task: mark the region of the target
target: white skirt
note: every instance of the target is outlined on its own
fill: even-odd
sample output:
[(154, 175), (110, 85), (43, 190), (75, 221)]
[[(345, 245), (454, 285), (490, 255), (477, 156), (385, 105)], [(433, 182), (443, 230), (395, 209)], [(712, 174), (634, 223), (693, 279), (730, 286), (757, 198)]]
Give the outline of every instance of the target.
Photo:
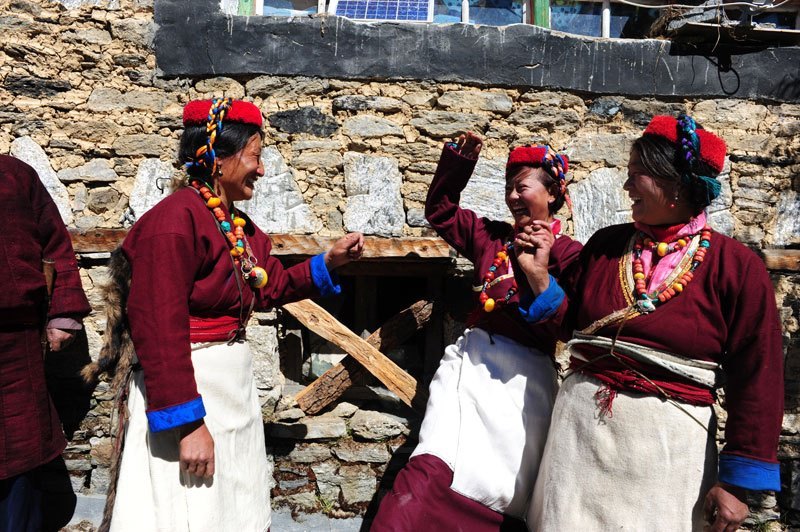
[(149, 432), (146, 414), (146, 397), (142, 371), (135, 372), (130, 385), (125, 442), (111, 526), (113, 532), (161, 531), (166, 532), (263, 532), (270, 527), (269, 473), (260, 405), (252, 374), (252, 357), (247, 343), (205, 343), (192, 345), (192, 360), (198, 390), (202, 397), (207, 414), (204, 420), (214, 440), (215, 472), (211, 479), (198, 479), (181, 470), (179, 464), (178, 431), (174, 429), (153, 433)]
[(613, 400), (611, 416), (600, 417), (594, 395), (603, 384), (593, 377), (577, 373), (565, 379), (559, 391), (553, 413), (553, 418), (528, 518), (528, 529), (539, 532), (584, 531), (637, 531), (654, 530), (671, 532), (703, 530), (703, 500), (716, 480), (717, 452), (715, 437), (716, 420), (712, 407), (680, 404), (681, 410), (674, 404), (657, 397), (619, 392)]
[(531, 496), (546, 438), (557, 387), (556, 372), (550, 357), (500, 335), (490, 335), (482, 329), (474, 328), (465, 332), (454, 344), (447, 347), (430, 387), (430, 396), (420, 431), (419, 444), (412, 455), (431, 454), (443, 460), (454, 472), (452, 489), (496, 511), (524, 519)]

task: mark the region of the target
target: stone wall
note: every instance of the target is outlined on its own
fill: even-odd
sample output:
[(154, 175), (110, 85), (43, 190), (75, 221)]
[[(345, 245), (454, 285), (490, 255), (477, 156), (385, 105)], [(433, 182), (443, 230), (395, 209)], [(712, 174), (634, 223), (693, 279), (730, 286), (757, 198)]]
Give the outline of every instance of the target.
[[(621, 192), (629, 146), (653, 114), (686, 111), (728, 140), (730, 157), (723, 176), (724, 192), (710, 210), (713, 225), (755, 249), (800, 246), (800, 136), (800, 104), (728, 99), (658, 99), (416, 81), (395, 82), (268, 76), (165, 78), (155, 66), (153, 0), (64, 0), (60, 1), (0, 0), (0, 153), (11, 153), (35, 167), (56, 201), (68, 226), (79, 229), (127, 227), (160, 198), (174, 173), (173, 161), (181, 128), (181, 108), (190, 99), (223, 95), (252, 100), (266, 116), (266, 140), (263, 154), (267, 175), (259, 181), (256, 197), (245, 207), (267, 232), (336, 236), (352, 230), (387, 237), (433, 236), (423, 218), (423, 202), (443, 141), (469, 129), (486, 138), (483, 155), (462, 203), (487, 216), (505, 218), (502, 168), (510, 145), (543, 141), (568, 151), (573, 171), (574, 213), (562, 212), (569, 231), (584, 241), (596, 228), (628, 219), (627, 202)], [(282, 345), (292, 333), (281, 313), (265, 313), (252, 320), (249, 333), (257, 354), (257, 374), (275, 469), (274, 504), (338, 515), (364, 512), (379, 487), (387, 484), (410, 452), (419, 418), (378, 387), (361, 389), (321, 416), (305, 417), (290, 402), (299, 385), (286, 383), (279, 370)], [(73, 363), (51, 362), (49, 369), (70, 424), (71, 444), (66, 455), (76, 492), (102, 495), (107, 485), (111, 396), (103, 383), (90, 396), (75, 383), (75, 368), (98, 353), (105, 316), (97, 289), (105, 280), (104, 253), (81, 255), (83, 281), (93, 307), (84, 338), (66, 355)], [(796, 271), (774, 271), (774, 278), (787, 351), (787, 407), (781, 447), (785, 488), (779, 499), (785, 520), (795, 520), (800, 509), (800, 290)], [(761, 520), (776, 519), (775, 497), (757, 501)]]

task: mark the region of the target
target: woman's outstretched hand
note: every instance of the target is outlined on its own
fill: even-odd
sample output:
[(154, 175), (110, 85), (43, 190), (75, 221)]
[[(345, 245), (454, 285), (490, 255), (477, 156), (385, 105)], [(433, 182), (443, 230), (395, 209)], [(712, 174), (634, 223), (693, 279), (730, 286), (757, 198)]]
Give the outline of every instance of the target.
[(749, 512), (745, 494), (743, 489), (718, 482), (710, 489), (705, 498), (704, 505), (705, 517), (710, 526), (706, 530), (713, 532), (735, 532), (747, 517)]
[(515, 238), (514, 247), (518, 262), (526, 276), (533, 292), (537, 296), (548, 288), (550, 280), (548, 270), (550, 250), (555, 239), (549, 223), (541, 220), (535, 220), (529, 225), (522, 228)]
[(468, 133), (460, 135), (456, 142), (456, 146), (455, 151), (464, 157), (471, 159), (477, 159), (482, 148), (482, 139), (478, 136), (471, 132), (466, 132)]
[(215, 470), (214, 441), (204, 422), (200, 420), (183, 426), (180, 430), (179, 457), (181, 470), (188, 472), (192, 476), (200, 478), (209, 478), (213, 476)]
[(349, 233), (335, 242), (329, 251), (325, 253), (324, 260), (328, 270), (333, 270), (352, 261), (360, 259), (363, 253), (364, 247), (364, 236), (360, 233)]

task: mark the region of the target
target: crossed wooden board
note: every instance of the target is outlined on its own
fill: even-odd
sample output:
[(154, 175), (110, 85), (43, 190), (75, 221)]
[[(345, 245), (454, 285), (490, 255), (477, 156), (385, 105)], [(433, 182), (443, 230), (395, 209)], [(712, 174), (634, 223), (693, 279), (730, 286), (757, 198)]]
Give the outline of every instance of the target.
[(321, 307), (309, 299), (287, 304), (282, 306), (304, 325), (315, 333), (345, 350), (349, 354), (343, 361), (327, 371), (295, 396), (295, 400), (306, 414), (318, 413), (338, 398), (351, 386), (363, 380), (368, 372), (373, 375), (404, 402), (420, 413), (424, 413), (428, 392), (413, 378), (382, 353), (399, 345), (430, 320), (433, 310), (433, 302), (419, 301), (392, 317), (380, 328), (364, 339), (352, 332)]

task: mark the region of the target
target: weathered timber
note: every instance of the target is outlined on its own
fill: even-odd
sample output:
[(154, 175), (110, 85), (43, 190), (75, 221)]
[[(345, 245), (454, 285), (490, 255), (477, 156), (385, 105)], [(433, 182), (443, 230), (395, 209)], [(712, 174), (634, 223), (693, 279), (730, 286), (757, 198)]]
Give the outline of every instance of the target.
[(297, 320), (320, 336), (342, 348), (362, 365), (390, 390), (396, 394), (402, 401), (416, 409), (424, 408), (426, 400), (424, 391), (417, 389), (418, 385), (417, 381), (365, 340), (361, 338), (339, 322), (324, 309), (309, 299), (286, 304), (282, 307), (292, 314)]
[[(352, 385), (364, 382), (368, 372), (354, 357), (348, 355), (341, 362), (326, 372), (297, 394), (295, 399), (301, 409), (307, 414), (312, 415), (318, 413), (337, 399)], [(423, 300), (415, 303), (392, 317), (380, 328), (371, 334), (365, 341), (377, 350), (384, 352), (400, 345), (416, 331), (425, 326), (431, 318), (433, 310), (433, 302)], [(416, 408), (424, 406), (427, 400), (427, 391), (418, 390), (413, 402)]]
[(101, 228), (84, 231), (80, 231), (75, 229), (69, 229), (74, 249), (76, 253), (95, 253), (110, 252), (117, 248), (124, 239), (128, 231), (127, 229), (110, 229), (106, 228), (102, 229)]
[[(366, 236), (363, 258), (368, 259), (386, 258), (416, 260), (425, 259), (446, 259), (450, 257), (450, 249), (446, 242), (440, 238), (411, 237), (405, 238), (389, 238)], [(274, 234), (269, 236), (273, 245), (272, 254), (284, 257), (309, 257), (327, 251), (336, 240), (336, 238), (319, 237), (314, 235)], [(117, 229), (99, 228), (86, 231), (70, 230), (74, 248), (77, 253), (112, 252), (122, 241), (127, 233), (127, 229)]]
[(768, 249), (762, 251), (762, 256), (768, 270), (780, 270), (794, 272), (800, 271), (800, 249)]

